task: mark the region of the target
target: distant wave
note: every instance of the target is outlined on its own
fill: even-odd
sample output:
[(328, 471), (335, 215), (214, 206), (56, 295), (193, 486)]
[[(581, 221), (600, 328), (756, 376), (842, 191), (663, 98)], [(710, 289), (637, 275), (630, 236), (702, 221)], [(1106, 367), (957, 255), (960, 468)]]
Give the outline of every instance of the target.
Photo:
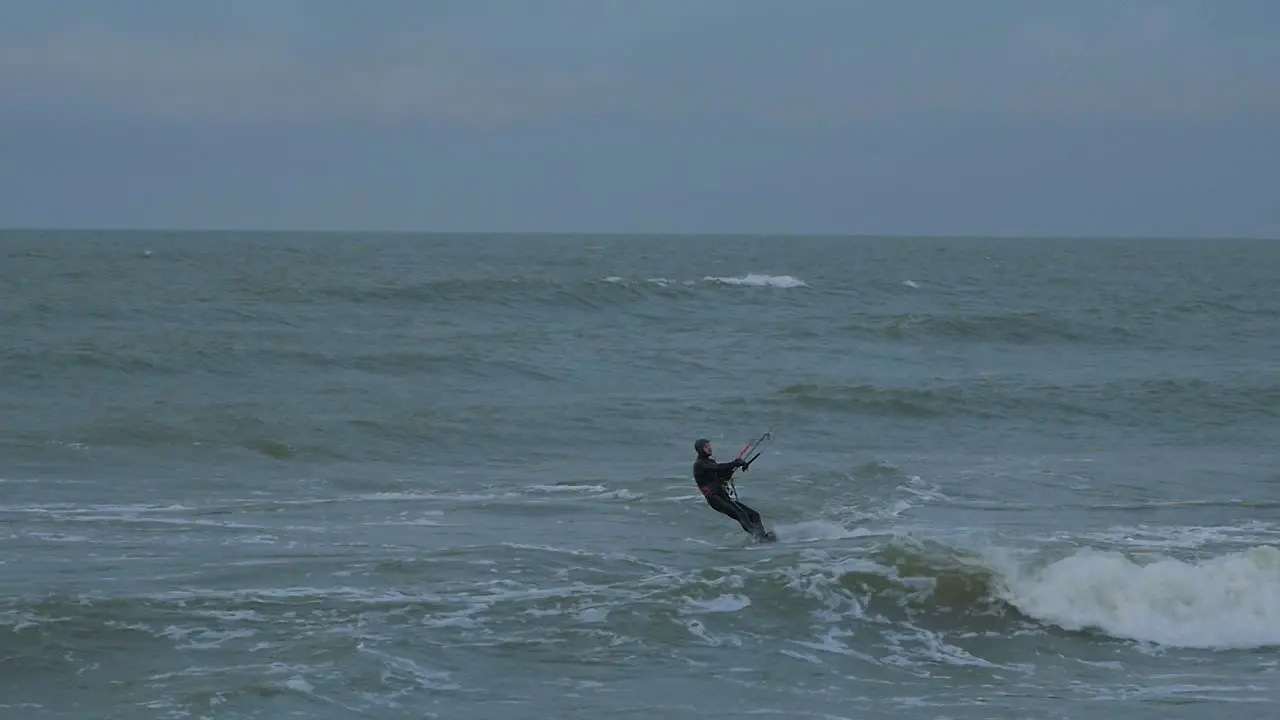
[(806, 288), (810, 286), (804, 281), (789, 275), (772, 275), (751, 273), (741, 276), (706, 276), (699, 280), (675, 280), (661, 277), (638, 280), (628, 280), (618, 276), (609, 276), (601, 279), (605, 282), (627, 285), (648, 284), (664, 287), (675, 285), (690, 287), (701, 285), (717, 285), (784, 288)]
[(963, 416), (990, 418), (1023, 417), (1054, 419), (1089, 418), (1122, 425), (1172, 426), (1177, 425), (1231, 425), (1250, 418), (1272, 420), (1280, 416), (1280, 377), (1247, 381), (1180, 379), (1149, 379), (1117, 380), (1109, 383), (1047, 384), (1014, 378), (959, 380), (919, 387), (883, 387), (867, 384), (792, 384), (777, 391), (767, 399), (777, 403), (839, 414), (897, 416), (912, 418)]
[(1269, 321), (1280, 314), (1266, 308), (1248, 308), (1234, 304), (1205, 302), (1155, 308), (1130, 306), (1060, 309), (949, 309), (945, 311), (884, 313), (858, 312), (842, 327), (846, 333), (874, 339), (956, 342), (1031, 344), (1067, 343), (1102, 346), (1135, 343), (1151, 339), (1166, 343), (1171, 335), (1182, 334), (1206, 322), (1228, 327), (1240, 334), (1267, 333)]
[[(286, 360), (293, 372), (370, 372), (391, 383), (424, 381), (441, 388), (461, 387), (479, 377), (496, 387), (547, 387), (548, 396), (521, 407), (530, 417), (557, 418), (560, 423), (494, 422), (510, 411), (509, 400), (500, 394), (460, 405), (385, 407), (358, 393), (341, 409), (319, 414), (293, 414), (252, 399), (231, 402), (210, 398), (164, 408), (146, 407), (87, 413), (51, 428), (31, 427), (11, 430), (8, 440), (28, 446), (135, 447), (203, 452), (236, 447), (281, 460), (351, 459), (369, 454), (411, 452), (421, 441), (444, 442), (453, 447), (489, 443), (518, 443), (580, 429), (558, 405), (554, 389), (573, 379), (554, 375), (531, 359), (472, 356), (454, 349), (424, 347), (419, 351), (369, 349), (362, 354), (330, 356), (320, 352), (301, 351)], [(868, 383), (794, 383), (725, 400), (731, 406), (802, 413), (818, 422), (854, 421), (865, 417), (901, 418), (914, 421), (961, 418), (1033, 421), (1060, 429), (1081, 424), (1193, 433), (1202, 440), (1208, 433), (1236, 433), (1240, 427), (1266, 427), (1280, 417), (1280, 377), (1127, 379), (1098, 383), (1057, 383), (1007, 376), (995, 378), (964, 378), (907, 386), (886, 386)], [(585, 399), (580, 409), (598, 422), (650, 416), (671, 411), (659, 402)]]
[(789, 275), (776, 276), (755, 274), (748, 274), (740, 277), (705, 277), (703, 281), (729, 285), (763, 287), (789, 288), (810, 287), (807, 283)]
[[(321, 297), (355, 303), (374, 302), (435, 304), (445, 302), (464, 302), (503, 305), (517, 307), (530, 302), (592, 306), (612, 305), (629, 296), (618, 294), (617, 289), (627, 289), (632, 295), (652, 293), (670, 296), (671, 292), (686, 293), (718, 287), (748, 287), (785, 289), (810, 287), (805, 281), (791, 276), (749, 273), (741, 276), (686, 278), (604, 276), (596, 279), (567, 280), (541, 277), (459, 278), (431, 280), (408, 284), (331, 286), (306, 291)], [(292, 295), (293, 302), (302, 301), (306, 296)]]
[(1067, 320), (1049, 312), (1037, 311), (1019, 312), (993, 312), (930, 314), (906, 314), (862, 317), (847, 325), (846, 329), (855, 333), (892, 339), (935, 338), (950, 340), (997, 341), (1020, 343), (1063, 341), (1094, 343), (1132, 337), (1133, 331), (1122, 326), (1097, 322), (1089, 324)]

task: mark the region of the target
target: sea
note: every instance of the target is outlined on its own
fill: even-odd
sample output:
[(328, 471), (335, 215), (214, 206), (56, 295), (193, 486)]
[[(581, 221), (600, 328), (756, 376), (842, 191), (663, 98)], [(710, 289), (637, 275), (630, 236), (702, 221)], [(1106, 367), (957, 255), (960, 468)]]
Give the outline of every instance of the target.
[[(973, 238), (25, 231), (0, 233), (0, 718), (54, 718), (565, 719), (1223, 719), (1271, 716), (1280, 691), (1280, 242), (1248, 239)], [(722, 462), (768, 430), (759, 458), (733, 481), (739, 500), (757, 510), (778, 541), (762, 544), (706, 504), (691, 479), (694, 440), (705, 436)]]

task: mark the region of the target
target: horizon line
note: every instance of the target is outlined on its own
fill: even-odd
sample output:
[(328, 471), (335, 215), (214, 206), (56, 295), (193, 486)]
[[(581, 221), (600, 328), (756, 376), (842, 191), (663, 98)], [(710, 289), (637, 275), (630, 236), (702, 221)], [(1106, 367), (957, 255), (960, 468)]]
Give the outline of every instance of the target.
[(346, 228), (316, 229), (301, 228), (173, 227), (138, 227), (17, 226), (0, 228), (0, 234), (38, 233), (85, 234), (91, 233), (134, 234), (198, 234), (217, 235), (238, 234), (261, 235), (337, 235), (416, 236), (558, 237), (668, 238), (737, 238), (905, 240), (927, 239), (948, 240), (1153, 240), (1175, 241), (1196, 240), (1244, 240), (1267, 241), (1280, 240), (1280, 236), (1250, 235), (1176, 235), (995, 233), (917, 233), (852, 231), (840, 232), (788, 231), (637, 231), (615, 230), (453, 230)]

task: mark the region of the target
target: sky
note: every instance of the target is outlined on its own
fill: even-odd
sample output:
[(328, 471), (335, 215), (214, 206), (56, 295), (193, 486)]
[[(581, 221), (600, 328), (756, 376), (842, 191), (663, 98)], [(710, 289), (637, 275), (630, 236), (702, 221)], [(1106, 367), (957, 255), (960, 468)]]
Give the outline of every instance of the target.
[(0, 10), (0, 227), (584, 232), (799, 233), (932, 235), (1280, 237), (1280, 2), (1269, 0), (422, 0), (223, 0), (207, 3), (131, 0), (8, 0)]

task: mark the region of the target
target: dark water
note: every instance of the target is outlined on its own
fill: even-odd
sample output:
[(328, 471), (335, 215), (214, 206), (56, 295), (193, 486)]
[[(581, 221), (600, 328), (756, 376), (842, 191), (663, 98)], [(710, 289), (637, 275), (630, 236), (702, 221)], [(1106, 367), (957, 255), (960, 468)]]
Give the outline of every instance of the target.
[[(0, 242), (0, 707), (13, 718), (724, 718), (753, 713), (792, 718), (1234, 718), (1280, 700), (1280, 244), (1254, 241), (1089, 241), (7, 233)], [(711, 437), (721, 459), (774, 423), (775, 438), (737, 488), (780, 538), (761, 546), (702, 503), (688, 476), (694, 438)]]

